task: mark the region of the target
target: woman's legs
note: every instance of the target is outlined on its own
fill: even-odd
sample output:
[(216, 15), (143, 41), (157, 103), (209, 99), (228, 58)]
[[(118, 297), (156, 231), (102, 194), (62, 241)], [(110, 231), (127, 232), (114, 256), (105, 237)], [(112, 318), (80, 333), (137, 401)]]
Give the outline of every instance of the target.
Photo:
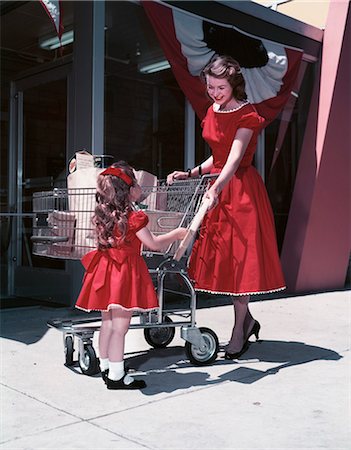
[(247, 337), (251, 331), (255, 323), (255, 320), (252, 315), (249, 309), (249, 307), (247, 307), (247, 311), (244, 322), (244, 336), (246, 340), (247, 338)]
[(238, 296), (233, 298), (234, 309), (235, 317), (235, 322), (231, 338), (228, 345), (226, 352), (233, 354), (237, 353), (241, 351), (244, 345), (251, 330), (255, 323), (255, 321), (250, 312), (248, 305), (250, 296)]

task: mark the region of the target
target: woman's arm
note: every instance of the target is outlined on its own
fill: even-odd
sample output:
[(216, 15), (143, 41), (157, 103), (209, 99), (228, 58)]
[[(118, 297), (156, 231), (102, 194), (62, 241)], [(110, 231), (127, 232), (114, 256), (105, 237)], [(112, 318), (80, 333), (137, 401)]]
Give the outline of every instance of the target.
[(224, 187), (229, 181), (235, 173), (238, 168), (246, 150), (247, 146), (250, 141), (253, 134), (253, 130), (248, 129), (244, 128), (237, 129), (237, 131), (231, 147), (231, 149), (225, 164), (220, 174), (214, 183), (211, 187), (206, 194), (206, 198), (210, 199), (209, 209), (215, 206), (218, 202), (218, 197), (220, 193)]
[(176, 180), (183, 180), (192, 177), (200, 176), (199, 169), (200, 165), (201, 167), (201, 171), (202, 175), (203, 175), (210, 172), (213, 166), (213, 158), (211, 155), (210, 157), (198, 166), (197, 166), (191, 170), (190, 174), (186, 171), (175, 171), (171, 173), (167, 176), (167, 184), (171, 184)]
[(165, 234), (161, 235), (154, 235), (146, 226), (137, 232), (136, 235), (144, 245), (152, 250), (156, 251), (161, 249), (175, 241), (180, 240), (184, 238), (186, 233), (187, 233), (187, 229), (183, 228), (177, 228)]

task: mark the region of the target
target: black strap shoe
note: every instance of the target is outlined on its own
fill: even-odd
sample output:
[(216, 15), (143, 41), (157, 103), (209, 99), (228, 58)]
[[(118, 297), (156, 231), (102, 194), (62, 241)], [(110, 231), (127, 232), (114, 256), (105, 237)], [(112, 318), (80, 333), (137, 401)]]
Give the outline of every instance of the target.
[(108, 368), (107, 370), (103, 371), (101, 371), (101, 376), (104, 382), (106, 383), (107, 381), (109, 370)]
[(142, 389), (146, 387), (146, 384), (144, 380), (133, 380), (130, 384), (126, 384), (124, 381), (124, 377), (119, 380), (113, 381), (115, 380), (112, 380), (107, 377), (107, 379), (106, 383), (107, 389), (114, 390), (119, 390), (123, 389), (125, 390)]

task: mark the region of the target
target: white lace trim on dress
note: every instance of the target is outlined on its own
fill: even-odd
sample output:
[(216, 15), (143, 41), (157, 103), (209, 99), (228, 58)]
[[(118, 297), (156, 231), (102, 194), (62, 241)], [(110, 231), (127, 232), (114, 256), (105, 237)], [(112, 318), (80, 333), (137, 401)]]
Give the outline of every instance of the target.
[(271, 293), (277, 292), (286, 289), (286, 286), (275, 289), (264, 291), (249, 292), (243, 293), (234, 293), (215, 291), (203, 289), (195, 288), (195, 291), (202, 292), (204, 292), (214, 294), (224, 295), (233, 296), (245, 296), (262, 294)]
[(103, 309), (91, 308), (93, 309), (87, 309), (76, 305), (75, 307), (86, 312), (96, 311), (107, 312), (111, 310), (112, 309), (122, 309), (126, 311), (147, 312), (155, 310), (156, 312), (159, 308), (158, 307), (146, 308), (145, 309), (140, 307), (126, 308), (120, 305), (116, 304), (109, 304), (107, 308), (107, 310)]

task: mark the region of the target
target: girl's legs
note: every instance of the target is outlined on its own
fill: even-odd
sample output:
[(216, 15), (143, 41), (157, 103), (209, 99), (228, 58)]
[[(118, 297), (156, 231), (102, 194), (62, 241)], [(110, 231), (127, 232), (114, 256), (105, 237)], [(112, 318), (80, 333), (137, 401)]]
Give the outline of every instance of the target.
[(112, 316), (111, 311), (104, 312), (103, 310), (101, 315), (102, 321), (99, 336), (99, 346), (100, 362), (100, 366), (101, 372), (107, 371), (109, 367), (108, 364), (109, 360), (108, 359), (108, 349), (112, 331)]
[(124, 354), (125, 336), (129, 328), (132, 312), (117, 308), (106, 312), (102, 312), (102, 322), (100, 330), (99, 341), (100, 365), (101, 371), (109, 370), (109, 378), (117, 380), (122, 378), (124, 375)]
[(108, 350), (108, 356), (110, 362), (119, 362), (124, 360), (124, 355), (125, 337), (129, 327), (132, 315), (132, 311), (124, 310), (120, 308), (115, 308), (110, 310), (112, 321), (112, 330), (109, 343)]
[[(112, 330), (108, 348), (109, 362), (109, 371), (108, 378), (115, 381), (123, 378), (125, 374), (124, 365), (124, 357), (125, 337), (129, 327), (132, 315), (132, 311), (128, 311), (118, 308), (111, 310), (112, 324)], [(131, 383), (134, 380), (128, 376), (127, 382)]]
[(124, 365), (124, 355), (125, 337), (129, 327), (132, 315), (132, 311), (122, 310), (124, 309), (116, 308), (102, 314), (102, 322), (99, 339), (100, 361), (107, 362), (107, 368), (101, 370), (108, 370), (103, 377), (108, 389), (141, 389), (146, 387), (146, 383), (142, 380), (135, 380), (127, 374), (125, 374)]
[(239, 296), (237, 297), (233, 297), (234, 310), (235, 316), (235, 323), (230, 341), (226, 350), (229, 353), (233, 354), (237, 353), (241, 351), (244, 345), (251, 330), (255, 323), (255, 321), (250, 312), (248, 306), (250, 296)]
[(132, 311), (129, 311), (118, 308), (111, 310), (112, 322), (112, 331), (108, 348), (109, 362), (109, 370), (106, 384), (108, 389), (141, 389), (147, 386), (143, 380), (135, 380), (127, 374), (125, 374), (124, 363), (124, 357), (125, 337), (129, 327), (132, 315)]

